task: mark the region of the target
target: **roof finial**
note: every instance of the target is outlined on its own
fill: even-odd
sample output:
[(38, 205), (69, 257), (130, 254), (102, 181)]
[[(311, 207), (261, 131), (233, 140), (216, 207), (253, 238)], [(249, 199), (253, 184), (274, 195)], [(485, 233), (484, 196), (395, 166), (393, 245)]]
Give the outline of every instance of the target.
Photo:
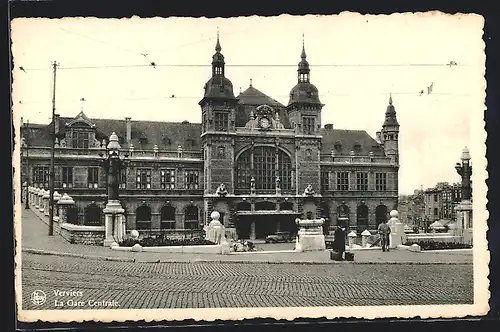
[(217, 39), (216, 46), (215, 48), (216, 52), (220, 52), (221, 51), (221, 47), (219, 39), (219, 27), (217, 27)]
[(254, 79), (250, 78), (250, 87), (252, 87), (252, 84), (253, 80)]
[(389, 105), (392, 105), (393, 104), (392, 97), (392, 91), (390, 94), (389, 101)]
[(80, 100), (81, 104), (81, 110), (83, 113), (83, 109), (84, 105), (83, 107), (85, 100), (86, 102), (85, 98), (82, 97)]
[(301, 58), (304, 59), (306, 58), (305, 45), (305, 41), (304, 34), (302, 34), (303, 40), (303, 47), (302, 51)]

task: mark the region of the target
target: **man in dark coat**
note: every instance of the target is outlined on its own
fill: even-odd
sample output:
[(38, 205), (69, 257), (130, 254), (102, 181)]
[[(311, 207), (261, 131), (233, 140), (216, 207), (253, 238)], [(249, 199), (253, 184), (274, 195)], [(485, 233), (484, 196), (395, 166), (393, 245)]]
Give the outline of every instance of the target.
[(337, 252), (338, 252), (342, 257), (345, 250), (346, 243), (345, 238), (345, 232), (342, 226), (337, 226), (334, 233), (334, 243), (333, 250)]

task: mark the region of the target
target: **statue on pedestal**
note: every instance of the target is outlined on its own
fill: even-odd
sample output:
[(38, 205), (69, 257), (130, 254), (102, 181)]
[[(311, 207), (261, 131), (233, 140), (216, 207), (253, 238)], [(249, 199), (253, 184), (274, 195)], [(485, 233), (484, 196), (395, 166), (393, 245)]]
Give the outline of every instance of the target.
[(308, 184), (305, 189), (304, 191), (304, 195), (306, 196), (310, 196), (314, 195), (315, 192), (314, 191), (312, 187), (312, 185)]
[(225, 197), (228, 193), (228, 192), (224, 184), (222, 182), (218, 188), (217, 187), (216, 193), (218, 196)]

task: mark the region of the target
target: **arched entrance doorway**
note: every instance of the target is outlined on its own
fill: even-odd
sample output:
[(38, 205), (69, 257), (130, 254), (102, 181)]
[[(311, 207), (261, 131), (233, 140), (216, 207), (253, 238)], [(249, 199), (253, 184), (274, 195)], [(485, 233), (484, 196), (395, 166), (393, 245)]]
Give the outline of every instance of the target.
[(375, 214), (376, 226), (378, 227), (379, 224), (384, 223), (388, 221), (388, 210), (387, 206), (383, 205), (379, 205), (376, 207)]
[(198, 229), (199, 227), (199, 211), (197, 207), (193, 205), (191, 205), (186, 207), (184, 215), (184, 228), (187, 229)]
[(175, 207), (174, 207), (170, 205), (166, 205), (161, 208), (160, 215), (160, 228), (163, 229), (175, 229)]
[(359, 234), (364, 231), (368, 229), (368, 207), (363, 203), (361, 203), (357, 208), (357, 233)]

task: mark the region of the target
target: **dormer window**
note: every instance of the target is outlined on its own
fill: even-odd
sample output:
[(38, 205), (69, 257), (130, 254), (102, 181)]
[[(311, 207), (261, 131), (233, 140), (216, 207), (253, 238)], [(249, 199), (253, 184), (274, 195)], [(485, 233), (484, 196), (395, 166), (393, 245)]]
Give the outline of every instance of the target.
[(357, 153), (361, 152), (361, 144), (359, 142), (355, 142), (354, 146), (353, 147), (354, 151)]
[(71, 134), (72, 146), (73, 148), (77, 148), (88, 149), (89, 147), (89, 143), (90, 133), (85, 131), (75, 130), (73, 130)]
[(143, 145), (148, 143), (148, 139), (146, 135), (144, 134), (143, 133), (139, 139), (140, 143), (141, 144)]
[(342, 150), (342, 145), (340, 141), (336, 141), (334, 145), (334, 149), (338, 152)]
[(170, 137), (164, 136), (162, 138), (162, 143), (165, 145), (170, 145), (171, 143), (170, 139), (168, 138)]

